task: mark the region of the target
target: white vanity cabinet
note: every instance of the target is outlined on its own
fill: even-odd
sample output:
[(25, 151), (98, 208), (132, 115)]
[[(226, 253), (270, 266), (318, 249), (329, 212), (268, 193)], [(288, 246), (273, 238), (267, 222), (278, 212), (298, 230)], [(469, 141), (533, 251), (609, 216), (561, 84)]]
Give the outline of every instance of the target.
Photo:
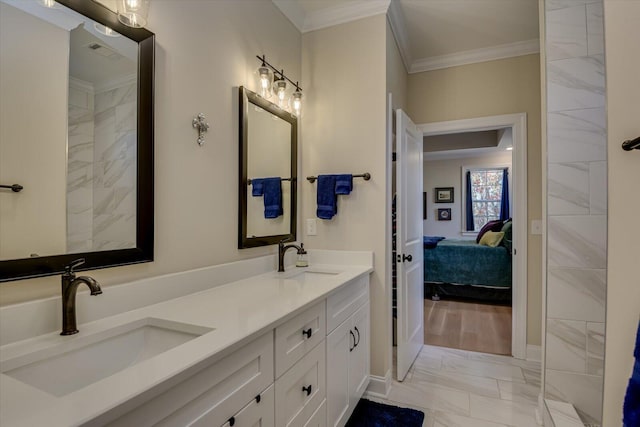
[[(369, 377), (369, 275), (362, 275), (345, 284), (326, 298), (281, 323), (276, 323), (274, 328), (227, 356), (192, 374), (187, 378), (111, 422), (110, 426), (183, 426), (202, 427), (310, 427), (343, 426), (368, 385)], [(104, 420), (96, 419), (91, 425), (104, 425)]]
[(369, 335), (370, 316), (369, 311), (368, 276), (356, 279), (355, 283), (343, 289), (327, 299), (327, 319), (338, 319), (342, 321), (332, 331), (328, 327), (329, 333), (327, 339), (327, 421), (326, 425), (331, 427), (344, 426), (369, 383), (370, 352)]
[[(273, 424), (273, 398), (266, 397), (264, 403), (261, 394), (273, 384), (274, 376), (274, 355), (273, 332), (270, 331), (224, 358), (199, 371), (157, 396), (127, 413), (109, 424), (111, 426), (131, 427), (156, 426), (170, 427), (181, 426), (221, 426), (234, 417), (239, 417), (239, 412), (254, 402), (258, 403), (247, 412), (262, 414), (258, 417), (270, 418)], [(92, 425), (103, 424), (96, 420)], [(245, 425), (254, 426), (255, 422)], [(272, 424), (262, 423), (267, 426)]]

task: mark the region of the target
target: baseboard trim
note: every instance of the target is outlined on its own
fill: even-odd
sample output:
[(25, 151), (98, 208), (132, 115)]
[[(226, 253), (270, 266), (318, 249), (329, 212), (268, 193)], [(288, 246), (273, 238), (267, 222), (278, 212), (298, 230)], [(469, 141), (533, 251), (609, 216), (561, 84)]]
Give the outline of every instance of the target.
[(526, 354), (526, 360), (531, 361), (537, 362), (541, 362), (542, 354), (542, 350), (541, 346), (537, 345), (527, 345)]
[(370, 381), (368, 386), (364, 394), (365, 398), (368, 396), (378, 398), (387, 398), (390, 391), (391, 385), (391, 370), (388, 370), (384, 377), (372, 375), (370, 375)]

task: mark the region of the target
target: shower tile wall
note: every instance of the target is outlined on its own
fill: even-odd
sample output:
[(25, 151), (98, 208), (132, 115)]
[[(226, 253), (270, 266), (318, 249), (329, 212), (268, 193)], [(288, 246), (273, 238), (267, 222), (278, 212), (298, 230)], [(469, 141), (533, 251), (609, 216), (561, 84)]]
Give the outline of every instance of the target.
[(135, 247), (136, 229), (136, 144), (136, 80), (128, 84), (95, 93), (95, 139), (93, 195), (93, 242), (94, 250), (118, 249)]
[(606, 265), (607, 213), (605, 80), (602, 0), (546, 0), (547, 133), (548, 137), (547, 167), (547, 223), (548, 227), (546, 348), (545, 361), (545, 398), (573, 403), (585, 423), (599, 426), (602, 415), (603, 360), (606, 286)]
[(79, 82), (74, 79), (69, 88), (69, 117), (67, 203), (67, 247), (69, 252), (77, 252), (135, 247), (136, 229), (136, 84), (135, 80), (114, 88), (94, 91), (91, 83)]
[(67, 197), (67, 252), (83, 252), (92, 250), (93, 244), (93, 178), (94, 126), (94, 99), (93, 86), (89, 83), (82, 82), (71, 78), (69, 90), (68, 131)]

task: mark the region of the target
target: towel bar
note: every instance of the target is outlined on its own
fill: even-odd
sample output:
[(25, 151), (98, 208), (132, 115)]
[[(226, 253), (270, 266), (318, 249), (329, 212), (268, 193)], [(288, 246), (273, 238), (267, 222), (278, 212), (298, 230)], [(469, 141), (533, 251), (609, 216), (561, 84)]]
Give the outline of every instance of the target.
[[(353, 177), (356, 178), (362, 178), (366, 181), (370, 180), (372, 178), (371, 177), (370, 173), (365, 173), (361, 174), (354, 174)], [(317, 179), (317, 177), (315, 176), (309, 176), (306, 178), (310, 183), (314, 183)]]
[(12, 185), (0, 185), (0, 188), (5, 188), (10, 189), (14, 192), (20, 192), (24, 187), (18, 184), (14, 184)]
[(632, 140), (627, 140), (622, 143), (622, 149), (626, 151), (630, 151), (634, 149), (640, 149), (640, 137), (637, 138)]
[[(291, 181), (295, 179), (289, 178), (282, 178), (281, 181)], [(250, 185), (252, 184), (252, 179), (247, 179), (247, 184)]]

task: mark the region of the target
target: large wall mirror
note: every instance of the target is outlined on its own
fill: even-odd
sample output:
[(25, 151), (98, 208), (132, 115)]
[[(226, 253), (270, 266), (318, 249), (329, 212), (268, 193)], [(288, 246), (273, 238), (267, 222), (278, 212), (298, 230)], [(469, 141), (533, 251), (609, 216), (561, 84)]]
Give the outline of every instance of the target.
[(239, 191), (239, 248), (245, 248), (275, 244), (284, 239), (294, 240), (296, 236), (297, 142), (297, 117), (245, 88), (240, 87), (240, 168)]
[(85, 0), (0, 0), (0, 185), (20, 185), (23, 189), (0, 188), (0, 281), (57, 274), (74, 259), (85, 258), (85, 264), (78, 269), (91, 269), (150, 261), (153, 257), (153, 112), (154, 34), (144, 29), (134, 29), (120, 24), (116, 14), (97, 2)]

